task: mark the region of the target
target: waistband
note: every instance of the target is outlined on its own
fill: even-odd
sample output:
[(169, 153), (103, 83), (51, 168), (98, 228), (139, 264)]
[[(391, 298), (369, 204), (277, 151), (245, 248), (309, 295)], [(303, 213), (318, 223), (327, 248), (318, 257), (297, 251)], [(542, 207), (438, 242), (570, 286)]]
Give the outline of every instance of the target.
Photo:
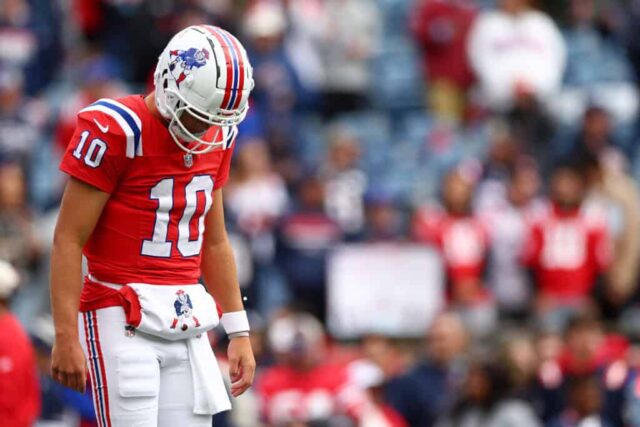
[(141, 312), (140, 303), (137, 295), (133, 289), (127, 286), (95, 281), (90, 276), (86, 276), (80, 299), (79, 312), (87, 312), (109, 307), (119, 306), (123, 307), (127, 323), (134, 326), (139, 326), (141, 319)]

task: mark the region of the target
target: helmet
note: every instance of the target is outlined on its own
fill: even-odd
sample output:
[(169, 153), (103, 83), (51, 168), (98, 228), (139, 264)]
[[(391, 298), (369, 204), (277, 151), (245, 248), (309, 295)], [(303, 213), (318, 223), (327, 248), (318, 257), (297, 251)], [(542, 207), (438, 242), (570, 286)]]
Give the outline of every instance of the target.
[[(245, 50), (237, 39), (228, 32), (218, 27), (206, 25), (189, 26), (174, 36), (160, 55), (154, 76), (155, 92), (155, 103), (161, 115), (170, 122), (168, 128), (176, 144), (184, 151), (194, 154), (202, 154), (225, 144), (225, 140), (230, 140), (237, 131), (237, 126), (247, 114), (249, 95), (254, 86), (251, 67)], [(185, 112), (199, 120), (219, 128), (219, 132), (209, 142), (202, 139), (207, 131), (195, 135), (187, 129), (181, 120)], [(218, 138), (225, 127), (232, 133), (226, 134), (227, 138)]]

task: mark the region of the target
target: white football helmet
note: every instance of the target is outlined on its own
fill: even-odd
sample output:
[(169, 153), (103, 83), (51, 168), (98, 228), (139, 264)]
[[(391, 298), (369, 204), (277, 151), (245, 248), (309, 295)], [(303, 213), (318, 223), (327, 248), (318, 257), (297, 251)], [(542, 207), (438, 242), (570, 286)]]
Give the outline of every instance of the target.
[[(237, 126), (247, 115), (249, 95), (254, 86), (252, 69), (246, 51), (237, 39), (228, 32), (218, 27), (207, 25), (190, 26), (174, 36), (160, 55), (154, 76), (155, 90), (155, 103), (161, 115), (170, 122), (168, 129), (177, 145), (187, 153), (201, 154), (223, 145), (236, 135)], [(180, 120), (185, 111), (195, 118), (220, 129), (229, 128), (225, 138), (215, 135), (212, 141), (206, 141), (202, 139), (206, 131), (196, 135), (189, 131)]]

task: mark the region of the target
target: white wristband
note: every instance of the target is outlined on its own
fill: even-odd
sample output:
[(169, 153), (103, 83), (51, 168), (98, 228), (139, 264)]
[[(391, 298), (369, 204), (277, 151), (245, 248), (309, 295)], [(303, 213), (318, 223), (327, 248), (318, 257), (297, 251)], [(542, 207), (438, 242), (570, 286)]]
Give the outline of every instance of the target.
[(233, 312), (223, 313), (221, 317), (221, 322), (224, 329), (227, 335), (232, 334), (239, 332), (248, 332), (250, 328), (246, 310)]

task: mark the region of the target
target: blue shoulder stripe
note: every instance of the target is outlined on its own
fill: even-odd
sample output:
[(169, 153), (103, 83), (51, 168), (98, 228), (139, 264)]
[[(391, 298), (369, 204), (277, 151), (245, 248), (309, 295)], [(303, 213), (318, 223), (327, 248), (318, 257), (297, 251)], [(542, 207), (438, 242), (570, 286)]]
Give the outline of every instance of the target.
[(141, 135), (141, 131), (140, 127), (136, 121), (129, 112), (124, 109), (115, 102), (110, 102), (110, 100), (103, 99), (96, 102), (92, 105), (98, 105), (112, 110), (119, 114), (124, 120), (127, 124), (133, 134), (135, 148), (134, 146), (135, 153), (138, 153), (140, 144)]

